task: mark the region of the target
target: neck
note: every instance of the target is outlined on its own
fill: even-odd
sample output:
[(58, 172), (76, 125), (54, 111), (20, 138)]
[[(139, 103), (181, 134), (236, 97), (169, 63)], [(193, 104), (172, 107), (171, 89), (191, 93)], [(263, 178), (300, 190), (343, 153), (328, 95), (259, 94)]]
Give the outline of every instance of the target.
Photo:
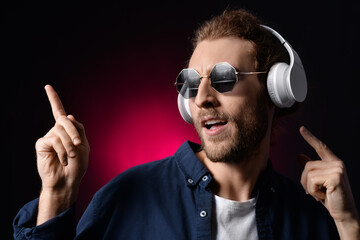
[(214, 179), (211, 189), (214, 194), (224, 198), (236, 201), (246, 201), (253, 197), (255, 193), (253, 191), (256, 183), (261, 173), (266, 167), (269, 155), (270, 141), (270, 135), (271, 130), (270, 126), (265, 136), (260, 143), (259, 148), (255, 150), (253, 154), (249, 155), (249, 158), (238, 163), (220, 162), (214, 162), (208, 159), (204, 151), (197, 152), (198, 157), (208, 169), (211, 173)]

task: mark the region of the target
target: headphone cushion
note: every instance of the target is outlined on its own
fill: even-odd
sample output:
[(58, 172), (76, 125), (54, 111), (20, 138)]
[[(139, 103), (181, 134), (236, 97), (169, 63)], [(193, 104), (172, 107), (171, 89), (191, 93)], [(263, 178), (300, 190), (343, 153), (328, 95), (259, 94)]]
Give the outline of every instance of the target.
[(189, 99), (185, 99), (181, 94), (178, 94), (177, 102), (178, 104), (178, 108), (181, 115), (184, 120), (188, 123), (192, 124), (193, 122), (191, 112), (190, 110)]
[(267, 79), (267, 87), (269, 95), (271, 99), (276, 106), (280, 108), (288, 108), (292, 106), (294, 104), (295, 100), (291, 94), (289, 92), (287, 88), (287, 81), (289, 81), (289, 77), (286, 77), (290, 74), (288, 73), (289, 65), (286, 63), (282, 62), (278, 62), (273, 65), (270, 69)]

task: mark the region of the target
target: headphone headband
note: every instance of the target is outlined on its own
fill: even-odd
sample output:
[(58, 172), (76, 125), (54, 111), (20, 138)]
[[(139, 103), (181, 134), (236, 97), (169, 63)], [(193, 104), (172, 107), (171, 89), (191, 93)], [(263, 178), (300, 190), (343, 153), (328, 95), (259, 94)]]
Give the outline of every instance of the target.
[[(279, 33), (273, 29), (269, 27), (264, 25), (259, 25), (272, 33), (278, 39), (288, 52), (290, 58), (290, 62), (286, 69), (284, 73), (284, 79), (283, 79), (288, 97), (290, 97), (290, 101), (286, 103), (272, 99), (275, 105), (281, 108), (291, 107), (295, 101), (298, 102), (302, 102), (305, 100), (307, 93), (307, 84), (306, 75), (304, 70), (303, 65), (299, 56), (297, 53), (291, 46)], [(276, 99), (280, 98), (280, 96), (277, 96)], [(280, 79), (275, 79), (275, 81), (278, 80)], [(281, 76), (276, 76), (279, 78)]]

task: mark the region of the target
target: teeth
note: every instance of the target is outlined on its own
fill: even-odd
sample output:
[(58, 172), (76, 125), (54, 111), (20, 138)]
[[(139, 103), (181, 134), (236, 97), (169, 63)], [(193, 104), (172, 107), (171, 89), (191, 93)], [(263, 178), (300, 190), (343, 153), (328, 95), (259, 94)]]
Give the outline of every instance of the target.
[(222, 123), (225, 121), (215, 120), (208, 120), (210, 121), (206, 121), (205, 124), (206, 125), (213, 125), (218, 123)]
[(213, 127), (211, 126), (218, 125), (224, 125), (228, 122), (227, 121), (217, 120), (209, 120), (204, 123), (204, 124), (207, 129), (211, 129)]

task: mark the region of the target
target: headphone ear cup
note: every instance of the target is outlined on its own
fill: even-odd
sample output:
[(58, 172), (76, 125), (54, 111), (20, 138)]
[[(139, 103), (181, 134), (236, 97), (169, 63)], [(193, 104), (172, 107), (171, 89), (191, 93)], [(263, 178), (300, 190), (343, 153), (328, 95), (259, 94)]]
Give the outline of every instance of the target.
[(190, 100), (185, 98), (180, 94), (178, 94), (177, 102), (178, 104), (178, 108), (183, 119), (188, 123), (192, 124), (193, 122), (190, 110), (189, 101)]
[(269, 95), (271, 99), (276, 106), (280, 108), (288, 108), (292, 106), (294, 104), (295, 100), (286, 87), (290, 84), (286, 82), (291, 78), (287, 77), (289, 74), (289, 66), (288, 64), (283, 62), (278, 62), (280, 63), (275, 63), (270, 69), (267, 79), (267, 86)]

